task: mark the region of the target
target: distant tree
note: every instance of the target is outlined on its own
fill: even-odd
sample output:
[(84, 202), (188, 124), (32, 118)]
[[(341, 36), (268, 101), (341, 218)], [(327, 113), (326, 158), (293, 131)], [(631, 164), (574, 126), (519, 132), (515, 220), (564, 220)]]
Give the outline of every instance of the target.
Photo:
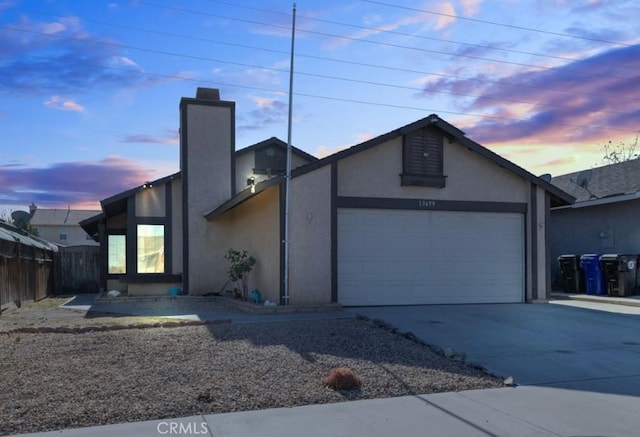
[(604, 155), (601, 162), (606, 165), (619, 163), (640, 158), (640, 152), (638, 149), (638, 134), (632, 142), (628, 143), (621, 141), (619, 143), (615, 144), (610, 140), (606, 143), (602, 145)]

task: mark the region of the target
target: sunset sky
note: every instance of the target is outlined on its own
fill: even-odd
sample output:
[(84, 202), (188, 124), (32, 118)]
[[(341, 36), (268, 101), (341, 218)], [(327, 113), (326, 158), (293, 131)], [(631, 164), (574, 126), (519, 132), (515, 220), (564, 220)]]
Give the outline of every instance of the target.
[[(535, 174), (561, 174), (602, 165), (603, 143), (632, 143), (640, 129), (640, 35), (637, 31), (639, 11), (636, 1), (517, 0), (387, 1), (361, 0), (297, 1), (292, 144), (320, 158), (434, 113), (466, 132), (467, 136)], [(240, 149), (276, 135), (286, 142), (292, 14), (292, 1), (149, 0), (113, 1), (89, 0), (0, 0), (0, 210), (26, 209), (33, 202), (43, 208), (67, 207), (99, 209), (99, 200), (179, 170), (178, 145), (178, 106), (181, 96), (194, 97), (197, 86), (219, 88), (223, 99), (236, 101), (236, 146)]]

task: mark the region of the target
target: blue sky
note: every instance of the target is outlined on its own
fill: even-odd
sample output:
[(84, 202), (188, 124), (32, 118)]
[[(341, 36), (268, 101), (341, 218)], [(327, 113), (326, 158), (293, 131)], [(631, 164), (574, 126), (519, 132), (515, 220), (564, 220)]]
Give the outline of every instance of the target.
[[(563, 174), (601, 164), (604, 142), (632, 142), (640, 128), (640, 39), (636, 30), (638, 11), (636, 1), (512, 0), (393, 1), (383, 0), (298, 1), (295, 45), (293, 144), (320, 158), (434, 113), (465, 131), (466, 135), (535, 174)], [(193, 97), (198, 86), (219, 88), (223, 99), (236, 101), (236, 148), (243, 148), (273, 136), (286, 140), (292, 3), (283, 1), (149, 0), (114, 1), (40, 0), (0, 0), (0, 210), (26, 209), (32, 201), (41, 207), (99, 208), (99, 200), (178, 170), (178, 106), (181, 96)]]

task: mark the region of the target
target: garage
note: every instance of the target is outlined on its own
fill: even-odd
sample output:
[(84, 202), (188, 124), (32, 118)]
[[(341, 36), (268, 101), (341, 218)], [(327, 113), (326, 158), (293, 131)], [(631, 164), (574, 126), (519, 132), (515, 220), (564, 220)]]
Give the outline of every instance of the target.
[(515, 303), (524, 301), (525, 271), (524, 214), (511, 212), (486, 212), (339, 208), (337, 216), (337, 281), (338, 301), (345, 306), (480, 303)]

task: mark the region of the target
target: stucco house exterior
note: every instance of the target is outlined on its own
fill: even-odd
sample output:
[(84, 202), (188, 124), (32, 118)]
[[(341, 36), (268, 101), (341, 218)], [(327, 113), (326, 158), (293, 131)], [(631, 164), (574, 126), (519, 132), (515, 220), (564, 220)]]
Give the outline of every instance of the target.
[(37, 229), (38, 234), (41, 238), (61, 246), (94, 246), (98, 244), (81, 228), (79, 223), (84, 220), (94, 216), (100, 212), (95, 210), (83, 210), (67, 208), (65, 209), (55, 209), (37, 208), (34, 204), (31, 207), (31, 217), (29, 222), (33, 228)]
[(180, 103), (181, 161), (180, 172), (101, 201), (103, 213), (81, 224), (100, 242), (105, 261), (105, 288), (127, 290), (129, 294), (166, 293), (170, 287), (179, 287), (191, 296), (221, 291), (227, 280), (228, 262), (223, 258), (229, 248), (249, 251), (258, 261), (250, 276), (250, 288), (258, 288), (265, 299), (284, 304), (382, 305), (535, 301), (546, 298), (550, 282), (549, 208), (572, 204), (573, 198), (557, 187), (533, 175), (466, 137), (464, 133), (434, 114), (320, 160), (295, 149), (289, 197), (289, 296), (284, 296), (285, 179), (278, 155), (283, 144), (275, 138), (235, 152), (235, 103), (221, 100), (217, 90), (199, 89), (196, 98), (183, 98)]
[(640, 254), (640, 227), (637, 222), (640, 215), (640, 158), (628, 161), (594, 168), (554, 177), (550, 180), (552, 184), (573, 196), (576, 200), (574, 204), (555, 207), (551, 209), (551, 252), (553, 288), (561, 289), (560, 272), (557, 260), (558, 256), (566, 254)]

